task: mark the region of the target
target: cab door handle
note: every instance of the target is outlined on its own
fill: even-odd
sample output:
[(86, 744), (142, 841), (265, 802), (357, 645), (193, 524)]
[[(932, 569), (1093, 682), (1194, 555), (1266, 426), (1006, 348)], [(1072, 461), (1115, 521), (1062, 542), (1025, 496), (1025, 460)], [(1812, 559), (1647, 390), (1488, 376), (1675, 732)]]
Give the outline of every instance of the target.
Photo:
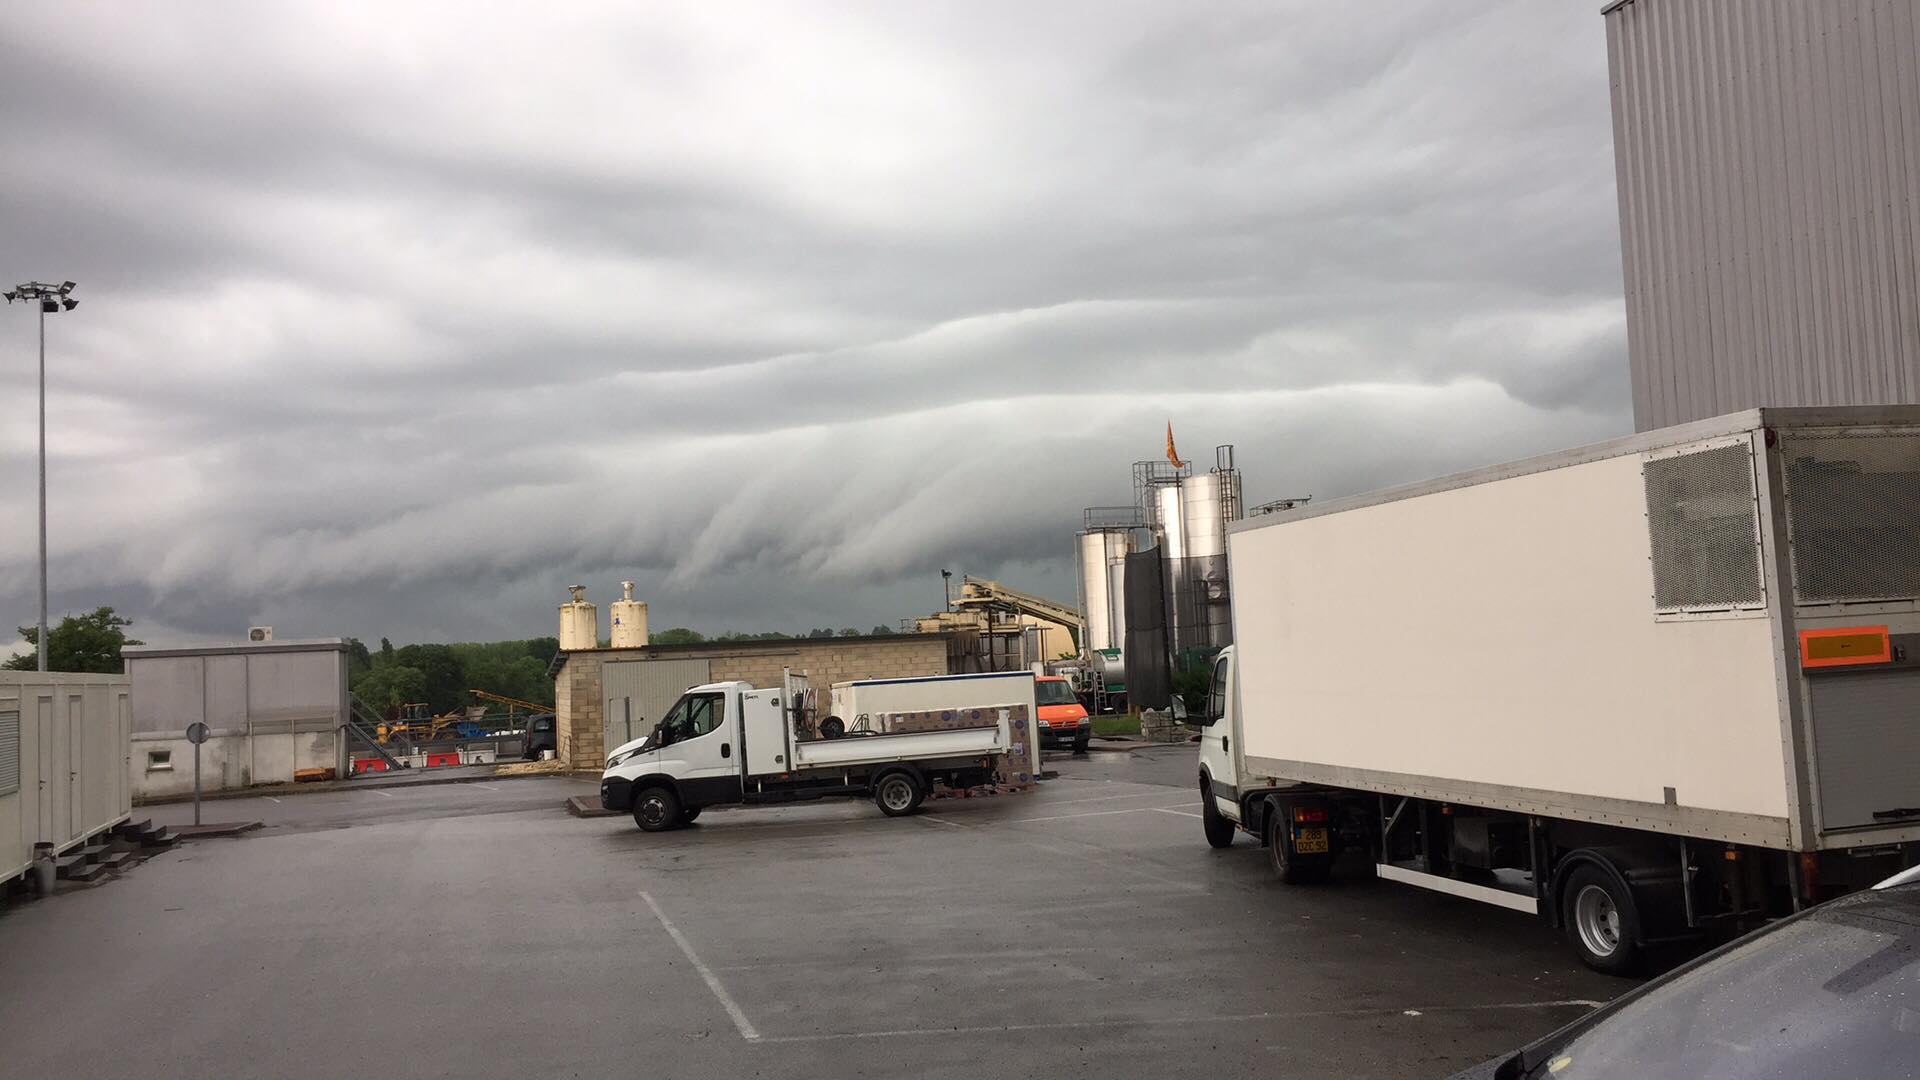
[(730, 758), (730, 744), (726, 743), (722, 743), (720, 749), (722, 758)]

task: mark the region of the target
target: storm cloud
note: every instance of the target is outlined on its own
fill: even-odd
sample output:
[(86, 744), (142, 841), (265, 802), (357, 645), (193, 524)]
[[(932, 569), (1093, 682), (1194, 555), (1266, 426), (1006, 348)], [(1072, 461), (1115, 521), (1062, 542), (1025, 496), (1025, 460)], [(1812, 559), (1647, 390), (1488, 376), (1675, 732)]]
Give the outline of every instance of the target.
[[(258, 622), (289, 634), (466, 640), (549, 633), (565, 584), (585, 581), (598, 599), (631, 576), (662, 626), (754, 630), (891, 623), (935, 607), (942, 566), (1070, 599), (1072, 536), (1082, 506), (1126, 501), (1130, 461), (1157, 456), (1169, 418), (1189, 458), (1234, 442), (1250, 498), (1341, 494), (1616, 434), (1631, 428), (1603, 35), (1593, 4), (712, 5), (43, 5), (11, 13), (0, 43), (0, 229), (11, 279), (79, 280), (80, 308), (48, 319), (54, 614), (108, 602), (134, 615), (149, 640), (230, 637)], [(31, 621), (34, 583), (33, 314), (14, 307), (1, 324), (0, 626)]]

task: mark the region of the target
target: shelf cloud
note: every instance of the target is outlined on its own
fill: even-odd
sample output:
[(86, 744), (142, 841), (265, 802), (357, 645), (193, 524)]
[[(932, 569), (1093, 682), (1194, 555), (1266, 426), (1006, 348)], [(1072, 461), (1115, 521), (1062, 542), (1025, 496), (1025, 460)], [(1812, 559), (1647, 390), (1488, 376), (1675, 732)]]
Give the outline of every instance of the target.
[[(1473, 7), (1412, 2), (1366, 16), (1326, 4), (792, 5), (338, 5), (42, 5), (13, 13), (0, 44), (0, 229), (12, 278), (80, 281), (77, 310), (48, 318), (51, 574), (54, 615), (106, 603), (132, 615), (147, 640), (232, 637), (261, 622), (286, 635), (468, 640), (550, 633), (567, 583), (607, 600), (620, 578), (636, 578), (658, 625), (725, 631), (889, 624), (936, 607), (942, 566), (1071, 600), (1073, 536), (1082, 506), (1126, 501), (1131, 460), (1159, 456), (1168, 419), (1188, 458), (1236, 443), (1249, 500), (1351, 492), (1622, 433), (1631, 428), (1602, 19), (1590, 7), (1513, 1)], [(15, 306), (0, 323), (0, 508), (0, 626), (32, 621), (34, 593), (34, 315)]]

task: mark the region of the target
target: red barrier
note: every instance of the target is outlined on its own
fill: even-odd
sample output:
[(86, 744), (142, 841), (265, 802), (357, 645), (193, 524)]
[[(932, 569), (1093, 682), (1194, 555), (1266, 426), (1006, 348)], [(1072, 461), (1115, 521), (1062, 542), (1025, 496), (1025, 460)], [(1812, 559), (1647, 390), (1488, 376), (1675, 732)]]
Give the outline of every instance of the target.
[(431, 768), (435, 767), (456, 766), (461, 765), (460, 756), (457, 751), (440, 753), (427, 753), (426, 758), (426, 767)]
[(388, 771), (389, 766), (385, 760), (378, 758), (355, 758), (353, 762), (352, 772), (356, 775), (367, 773)]

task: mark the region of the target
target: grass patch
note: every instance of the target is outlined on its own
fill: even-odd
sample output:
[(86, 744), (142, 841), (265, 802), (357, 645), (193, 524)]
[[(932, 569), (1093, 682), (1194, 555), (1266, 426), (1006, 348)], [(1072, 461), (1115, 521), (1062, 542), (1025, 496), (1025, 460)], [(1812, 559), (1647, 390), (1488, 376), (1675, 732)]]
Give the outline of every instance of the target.
[(1139, 715), (1131, 714), (1108, 716), (1097, 716), (1092, 718), (1093, 734), (1097, 736), (1124, 735), (1138, 736), (1141, 730)]

